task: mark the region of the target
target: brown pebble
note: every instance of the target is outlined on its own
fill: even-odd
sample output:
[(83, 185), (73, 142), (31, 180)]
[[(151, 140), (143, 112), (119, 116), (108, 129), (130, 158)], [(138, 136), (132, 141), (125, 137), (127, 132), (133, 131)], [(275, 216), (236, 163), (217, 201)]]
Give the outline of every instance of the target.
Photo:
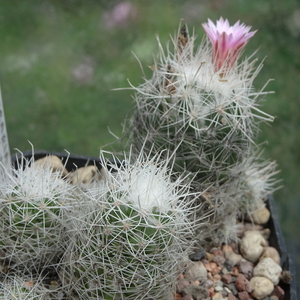
[(237, 276), (236, 280), (235, 285), (238, 291), (246, 291), (247, 293), (251, 293), (253, 289), (251, 284), (250, 283), (242, 273), (241, 273)]
[(231, 293), (229, 293), (227, 297), (228, 299), (229, 300), (236, 300), (236, 297)]
[(223, 245), (222, 248), (223, 252), (233, 252), (233, 248), (229, 245)]
[(254, 264), (252, 262), (244, 260), (240, 261), (240, 262), (238, 266), (239, 272), (244, 274), (245, 277), (249, 280), (250, 280), (253, 274), (253, 272)]
[(200, 281), (198, 280), (196, 280), (190, 283), (193, 285), (200, 285)]
[(217, 267), (218, 267), (216, 263), (215, 262), (211, 262), (207, 264), (205, 264), (205, 266), (208, 272), (211, 272), (212, 275), (216, 274), (217, 273), (218, 273)]
[(186, 295), (181, 299), (184, 300), (193, 300), (195, 299), (191, 296), (193, 295)]
[(285, 293), (283, 289), (279, 286), (277, 286), (279, 285), (275, 286), (273, 291), (270, 296), (274, 296), (278, 297), (279, 300), (283, 300), (285, 295)]
[(230, 274), (225, 274), (221, 276), (221, 281), (226, 284), (228, 284), (232, 282), (232, 275)]
[(241, 300), (250, 300), (251, 298), (247, 292), (245, 291), (240, 292), (238, 294), (238, 298)]
[(212, 254), (216, 256), (218, 256), (219, 255), (224, 257), (224, 252), (220, 249), (213, 249), (215, 250), (211, 251)]
[(176, 291), (177, 293), (181, 293), (184, 288), (190, 284), (188, 280), (183, 279), (179, 280), (176, 284)]
[(220, 255), (215, 255), (213, 259), (213, 263), (214, 261), (219, 267), (223, 267), (224, 264), (226, 260), (224, 256)]

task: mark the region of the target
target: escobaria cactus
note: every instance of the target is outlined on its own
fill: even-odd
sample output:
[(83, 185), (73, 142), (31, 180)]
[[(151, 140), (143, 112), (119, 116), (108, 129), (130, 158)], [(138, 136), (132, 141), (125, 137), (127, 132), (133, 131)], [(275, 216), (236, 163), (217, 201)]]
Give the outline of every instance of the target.
[[(195, 35), (189, 36), (187, 27), (183, 26), (172, 41), (174, 52), (168, 47), (166, 53), (159, 42), (159, 60), (153, 64), (153, 77), (138, 87), (131, 86), (136, 92), (135, 97), (136, 105), (134, 113), (128, 124), (129, 141), (136, 147), (138, 152), (143, 146), (147, 152), (154, 148), (154, 152), (166, 149), (176, 153), (174, 170), (180, 172), (185, 171), (192, 172), (203, 183), (207, 182), (208, 186), (213, 182), (223, 183), (228, 168), (241, 161), (256, 136), (258, 124), (262, 121), (270, 121), (274, 118), (258, 109), (259, 101), (266, 92), (253, 90), (253, 81), (261, 68), (261, 64), (255, 67), (256, 60), (246, 59), (240, 63), (236, 62), (241, 49), (255, 32), (249, 32), (250, 28), (237, 24), (230, 28), (227, 19), (223, 26), (228, 32), (218, 33), (223, 27), (218, 26), (213, 33), (208, 32), (213, 30), (211, 22), (205, 27), (211, 39), (219, 33), (219, 39), (214, 44), (223, 43), (219, 48), (215, 45), (212, 50), (208, 39), (204, 39), (195, 51)], [(236, 38), (241, 43), (234, 42)]]
[[(184, 184), (182, 177), (172, 182), (168, 167), (169, 161), (161, 160), (161, 154), (150, 158), (140, 154), (136, 161), (130, 156), (119, 166), (114, 166), (116, 172), (107, 174), (106, 179), (95, 188), (86, 190), (81, 197), (82, 209), (76, 214), (70, 217), (70, 227), (74, 234), (74, 241), (66, 251), (64, 256), (62, 269), (60, 275), (63, 283), (70, 286), (70, 293), (74, 292), (82, 299), (103, 299), (108, 300), (127, 299), (171, 299), (174, 291), (174, 283), (192, 246), (193, 227), (195, 224), (188, 219), (188, 215), (193, 213), (191, 202), (196, 195), (191, 194), (188, 187)], [(198, 226), (201, 227), (201, 220), (198, 220)], [(102, 157), (103, 165), (106, 163)]]
[(10, 268), (25, 268), (38, 270), (54, 263), (62, 253), (64, 249), (65, 237), (65, 233), (64, 219), (66, 214), (70, 213), (71, 208), (75, 205), (74, 188), (63, 179), (61, 172), (53, 172), (51, 165), (47, 164), (36, 166), (33, 159), (24, 163), (17, 169), (13, 170), (13, 174), (0, 184), (0, 242), (2, 253), (1, 258), (2, 262), (8, 264)]
[[(260, 110), (259, 103), (268, 92), (264, 92), (265, 86), (259, 91), (254, 89), (253, 82), (262, 67), (262, 63), (257, 66), (253, 55), (240, 62), (241, 51), (255, 32), (239, 22), (230, 27), (228, 20), (220, 19), (215, 26), (211, 20), (202, 26), (209, 37), (203, 39), (198, 48), (194, 50), (196, 35), (189, 36), (186, 25), (182, 26), (172, 40), (173, 53), (168, 45), (165, 51), (159, 41), (159, 57), (152, 68), (153, 76), (138, 87), (130, 86), (136, 91), (135, 96), (136, 105), (132, 117), (128, 120), (125, 129), (129, 142), (137, 153), (142, 147), (147, 153), (165, 150), (174, 154), (174, 164), (170, 167), (178, 174), (190, 174), (193, 188), (202, 193), (203, 210), (198, 213), (203, 216), (204, 211), (214, 210), (208, 228), (200, 234), (202, 239), (204, 235), (211, 241), (228, 241), (229, 237), (235, 237), (237, 230), (236, 221), (245, 210), (245, 205), (250, 212), (251, 201), (258, 203), (257, 194), (261, 196), (260, 202), (263, 207), (263, 198), (267, 190), (263, 188), (264, 194), (258, 191), (261, 187), (252, 185), (250, 161), (256, 160), (253, 154), (259, 147), (255, 143), (260, 122), (272, 121), (273, 117)], [(258, 168), (253, 178), (259, 177), (264, 171)], [(242, 180), (251, 182), (246, 185)]]

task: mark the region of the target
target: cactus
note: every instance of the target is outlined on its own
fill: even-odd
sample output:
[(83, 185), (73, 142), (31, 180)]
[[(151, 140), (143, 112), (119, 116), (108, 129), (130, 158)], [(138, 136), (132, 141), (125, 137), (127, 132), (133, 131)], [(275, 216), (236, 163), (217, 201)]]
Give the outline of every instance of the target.
[(165, 149), (176, 152), (174, 170), (178, 172), (187, 171), (197, 175), (203, 183), (219, 182), (223, 183), (228, 168), (241, 161), (256, 136), (259, 122), (274, 120), (270, 116), (258, 109), (258, 103), (264, 91), (254, 91), (253, 81), (263, 65), (255, 66), (255, 60), (246, 59), (230, 69), (223, 67), (216, 72), (212, 58), (212, 50), (207, 39), (203, 40), (197, 50), (194, 52), (195, 36), (189, 37), (187, 27), (183, 26), (173, 39), (174, 54), (168, 46), (166, 54), (159, 42), (160, 51), (159, 62), (154, 62), (152, 78), (138, 87), (131, 86), (136, 92), (135, 96), (136, 106), (133, 116), (127, 123), (128, 127), (129, 142), (135, 146), (138, 152), (143, 147), (150, 151), (154, 146), (154, 152)]
[[(180, 25), (179, 30), (172, 40), (173, 52), (169, 44), (165, 51), (159, 41), (159, 55), (152, 68), (153, 76), (138, 87), (130, 86), (136, 92), (134, 97), (136, 104), (133, 115), (128, 119), (125, 128), (125, 135), (129, 144), (134, 146), (134, 151), (139, 152), (142, 147), (147, 153), (165, 150), (174, 154), (174, 162), (171, 167), (175, 173), (190, 176), (191, 184), (196, 190), (202, 192), (201, 200), (203, 204), (200, 216), (213, 210), (207, 230), (201, 232), (201, 239), (217, 242), (236, 238), (236, 222), (246, 210), (256, 209), (254, 203), (264, 206), (263, 199), (269, 191), (264, 187), (252, 184), (266, 169), (263, 165), (257, 165), (252, 169), (252, 162), (257, 160), (255, 154), (260, 149), (255, 143), (260, 123), (273, 121), (273, 117), (259, 109), (259, 103), (268, 92), (264, 91), (266, 84), (259, 92), (254, 89), (253, 82), (262, 67), (262, 63), (257, 65), (253, 55), (239, 62), (241, 51), (256, 31), (238, 22), (231, 27), (228, 21), (221, 18), (215, 26), (212, 21), (202, 25), (208, 37), (203, 39), (195, 51), (195, 35), (189, 36), (187, 27)], [(268, 178), (273, 177), (275, 162), (270, 166)], [(250, 174), (255, 169), (254, 174)], [(260, 200), (257, 199), (259, 193)]]
[(33, 158), (13, 171), (13, 175), (9, 176), (8, 180), (1, 182), (0, 209), (0, 243), (3, 255), (0, 259), (11, 267), (18, 268), (18, 267), (38, 270), (52, 264), (56, 261), (63, 251), (65, 241), (64, 218), (75, 204), (76, 199), (73, 192), (74, 188), (61, 178), (61, 172), (53, 172), (51, 165), (47, 164), (40, 166), (33, 165)]
[(140, 154), (134, 162), (132, 157), (126, 158), (121, 166), (117, 167), (115, 173), (107, 174), (106, 180), (99, 184), (99, 188), (89, 189), (81, 196), (82, 208), (76, 215), (72, 217), (71, 227), (74, 233), (74, 242), (65, 253), (62, 269), (60, 273), (62, 281), (82, 299), (171, 299), (174, 291), (174, 282), (182, 269), (181, 265), (191, 250), (194, 223), (188, 220), (188, 214), (192, 214), (191, 203), (193, 196), (181, 177), (172, 183), (167, 165), (169, 161), (160, 160), (160, 155), (155, 155), (150, 159)]

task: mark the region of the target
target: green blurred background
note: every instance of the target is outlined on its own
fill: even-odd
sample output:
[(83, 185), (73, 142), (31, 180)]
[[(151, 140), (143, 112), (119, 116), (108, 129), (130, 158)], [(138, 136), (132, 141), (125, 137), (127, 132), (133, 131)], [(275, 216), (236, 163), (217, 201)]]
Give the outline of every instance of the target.
[(260, 141), (268, 141), (265, 146), (265, 156), (278, 162), (281, 172), (278, 177), (283, 179), (284, 187), (275, 193), (276, 202), (281, 225), (289, 250), (293, 255), (298, 271), (300, 264), (300, 186), (299, 182), (300, 150), (300, 107), (299, 102), (300, 78), (300, 2), (293, 0), (198, 0), (183, 1), (177, 0), (123, 1), (87, 0), (28, 0), (24, 1), (12, 0), (0, 0), (0, 78), (10, 144), (12, 155), (17, 148), (23, 151), (31, 148), (29, 141), (38, 149), (62, 151), (66, 149), (72, 153), (94, 156), (98, 155), (100, 147), (115, 140), (108, 130), (117, 135), (121, 135), (123, 119), (133, 106), (132, 90), (111, 91), (115, 88), (128, 87), (127, 78), (135, 85), (143, 82), (141, 69), (132, 52), (136, 54), (145, 68), (146, 76), (151, 77), (151, 72), (147, 66), (153, 63), (152, 55), (157, 53), (157, 43), (155, 35), (158, 33), (163, 44), (169, 40), (169, 35), (177, 30), (180, 19), (184, 19), (191, 31), (194, 26), (199, 43), (203, 35), (201, 24), (209, 18), (215, 20), (222, 16), (229, 19), (231, 23), (239, 20), (259, 30), (250, 41), (245, 52), (247, 56), (260, 47), (256, 56), (262, 61), (266, 56), (264, 67), (255, 81), (255, 86), (258, 90), (270, 79), (276, 79), (268, 84), (268, 89), (276, 93), (268, 95), (263, 103), (263, 110), (277, 117), (271, 126), (262, 124), (260, 137)]

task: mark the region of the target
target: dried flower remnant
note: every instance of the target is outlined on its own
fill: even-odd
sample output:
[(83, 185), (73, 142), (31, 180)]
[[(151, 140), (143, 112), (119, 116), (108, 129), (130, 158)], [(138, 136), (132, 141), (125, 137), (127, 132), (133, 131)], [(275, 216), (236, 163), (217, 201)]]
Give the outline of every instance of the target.
[(250, 31), (251, 26), (246, 26), (243, 22), (241, 25), (239, 20), (232, 26), (230, 26), (229, 22), (226, 18), (225, 21), (222, 17), (216, 22), (216, 26), (209, 18), (207, 23), (202, 24), (202, 26), (210, 40), (213, 46), (212, 57), (212, 61), (215, 67), (216, 72), (223, 69), (223, 73), (230, 70), (233, 66), (237, 60), (240, 52), (244, 47), (250, 38), (253, 37), (256, 31)]

